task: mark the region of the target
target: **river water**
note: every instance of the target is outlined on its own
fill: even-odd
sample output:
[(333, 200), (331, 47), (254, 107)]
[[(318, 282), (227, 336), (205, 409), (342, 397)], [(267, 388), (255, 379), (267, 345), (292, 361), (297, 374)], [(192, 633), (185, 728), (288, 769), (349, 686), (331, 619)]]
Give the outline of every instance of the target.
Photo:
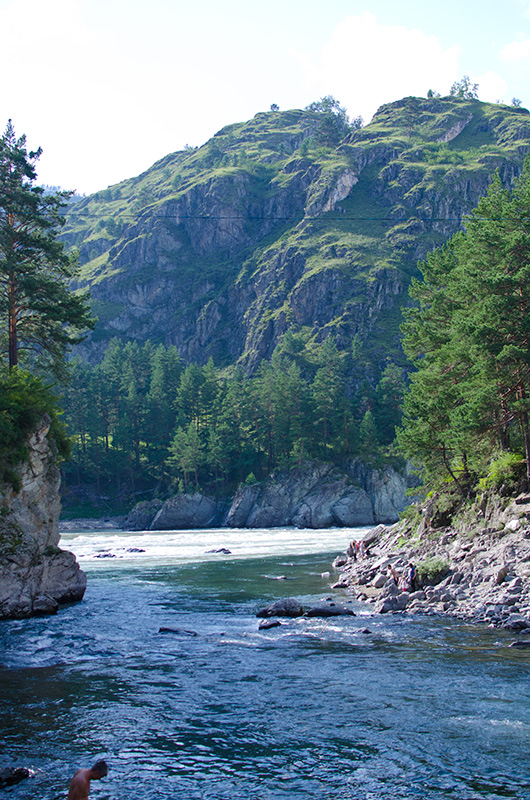
[[(95, 532), (63, 535), (62, 546), (76, 553), (89, 580), (84, 602), (63, 608), (53, 617), (0, 623), (0, 766), (30, 766), (34, 777), (2, 792), (17, 800), (64, 798), (73, 771), (104, 757), (110, 766), (108, 777), (92, 785), (91, 798), (121, 799), (295, 800), (304, 798), (375, 800), (402, 798), (472, 800), (502, 798), (530, 799), (528, 756), (530, 741), (530, 653), (507, 647), (514, 635), (440, 618), (372, 615), (369, 608), (350, 600), (356, 617), (286, 620), (280, 628), (258, 632), (257, 608), (279, 597), (292, 596), (307, 604), (331, 596), (341, 603), (349, 600), (344, 590), (331, 590), (333, 557), (347, 546), (352, 530), (301, 531), (297, 530), (207, 531), (172, 533)], [(160, 633), (160, 627), (180, 628), (181, 633)], [(223, 547), (231, 554), (206, 552)]]

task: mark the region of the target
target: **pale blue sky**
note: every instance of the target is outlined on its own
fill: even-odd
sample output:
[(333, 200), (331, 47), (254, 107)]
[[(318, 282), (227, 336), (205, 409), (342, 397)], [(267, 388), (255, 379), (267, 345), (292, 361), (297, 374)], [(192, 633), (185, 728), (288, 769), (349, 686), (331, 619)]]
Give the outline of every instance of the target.
[(0, 27), (2, 31), (0, 109), (0, 126), (12, 117), (17, 133), (27, 133), (28, 145), (45, 149), (39, 165), (39, 180), (84, 192), (92, 192), (142, 172), (159, 158), (188, 144), (200, 145), (225, 124), (246, 119), (276, 103), (283, 109), (303, 106), (326, 94), (334, 94), (354, 117), (360, 113), (368, 122), (379, 105), (412, 94), (423, 95), (431, 88), (446, 94), (454, 80), (468, 74), (479, 86), (480, 99), (510, 101), (514, 96), (530, 107), (530, 0), (504, 0), (502, 8), (491, 0), (447, 0), (437, 4), (414, 0), (223, 0), (0, 0)]

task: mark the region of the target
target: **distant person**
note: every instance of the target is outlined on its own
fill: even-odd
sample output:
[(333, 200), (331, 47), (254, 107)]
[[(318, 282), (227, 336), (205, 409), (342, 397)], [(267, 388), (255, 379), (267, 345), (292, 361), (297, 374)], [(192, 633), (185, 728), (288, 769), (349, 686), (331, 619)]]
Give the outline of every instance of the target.
[(416, 592), (416, 586), (417, 572), (415, 567), (413, 563), (409, 563), (409, 575), (408, 580), (411, 592)]
[(93, 765), (90, 769), (80, 769), (76, 771), (71, 781), (68, 794), (68, 800), (87, 800), (89, 795), (90, 785), (91, 780), (97, 780), (105, 777), (108, 773), (108, 768), (105, 760), (100, 760)]
[(398, 586), (399, 582), (399, 576), (392, 564), (388, 564), (388, 571), (391, 575), (393, 579), (396, 586)]

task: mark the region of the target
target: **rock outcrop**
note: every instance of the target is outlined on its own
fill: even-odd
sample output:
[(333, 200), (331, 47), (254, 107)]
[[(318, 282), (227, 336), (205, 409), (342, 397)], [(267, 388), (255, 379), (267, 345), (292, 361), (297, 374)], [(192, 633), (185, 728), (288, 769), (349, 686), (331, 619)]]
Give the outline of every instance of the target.
[(226, 526), (255, 528), (291, 525), (298, 527), (323, 528), (334, 526), (346, 527), (395, 522), (400, 512), (408, 503), (406, 495), (407, 477), (389, 467), (379, 470), (368, 467), (358, 458), (340, 467), (325, 463), (308, 463), (297, 469), (278, 473), (265, 483), (243, 487), (236, 493), (225, 521)]
[(214, 499), (198, 493), (192, 494), (179, 494), (165, 502), (156, 514), (149, 527), (150, 530), (175, 530), (214, 527), (219, 522), (220, 504)]
[(296, 469), (280, 471), (274, 474), (265, 482), (241, 487), (231, 499), (217, 500), (199, 493), (177, 495), (162, 504), (158, 501), (139, 503), (124, 520), (123, 527), (130, 530), (172, 530), (217, 527), (250, 528), (292, 526), (302, 528), (351, 527), (381, 523), (392, 523), (409, 502), (406, 493), (410, 478), (389, 467), (380, 470), (366, 466), (359, 458), (339, 466), (326, 463), (308, 462)]
[(81, 600), (85, 592), (86, 576), (80, 569), (74, 555), (59, 548), (60, 474), (56, 462), (53, 444), (47, 439), (50, 422), (46, 415), (28, 443), (29, 460), (18, 468), (22, 488), (16, 494), (11, 487), (0, 486), (0, 619), (29, 617), (33, 615), (56, 613), (59, 604)]

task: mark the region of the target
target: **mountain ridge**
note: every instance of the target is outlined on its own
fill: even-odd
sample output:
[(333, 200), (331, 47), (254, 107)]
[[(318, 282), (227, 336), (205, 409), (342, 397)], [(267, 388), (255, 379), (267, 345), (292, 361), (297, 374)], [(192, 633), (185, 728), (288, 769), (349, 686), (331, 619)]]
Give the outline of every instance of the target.
[(138, 176), (71, 205), (63, 235), (67, 243), (80, 249), (81, 274), (78, 285), (91, 287), (94, 310), (101, 320), (81, 350), (86, 357), (97, 360), (112, 336), (174, 344), (185, 362), (205, 363), (211, 356), (220, 367), (240, 363), (250, 375), (280, 345), (288, 329), (308, 343), (321, 342), (331, 334), (342, 351), (348, 349), (357, 334), (377, 372), (389, 359), (404, 366), (399, 340), (400, 309), (418, 261), (458, 230), (498, 169), (503, 185), (510, 186), (530, 151), (530, 115), (523, 109), (454, 98), (407, 98), (382, 106), (369, 124), (328, 147), (317, 140), (322, 117), (317, 111), (300, 110), (260, 112), (251, 120), (226, 126), (201, 147), (170, 154)]

